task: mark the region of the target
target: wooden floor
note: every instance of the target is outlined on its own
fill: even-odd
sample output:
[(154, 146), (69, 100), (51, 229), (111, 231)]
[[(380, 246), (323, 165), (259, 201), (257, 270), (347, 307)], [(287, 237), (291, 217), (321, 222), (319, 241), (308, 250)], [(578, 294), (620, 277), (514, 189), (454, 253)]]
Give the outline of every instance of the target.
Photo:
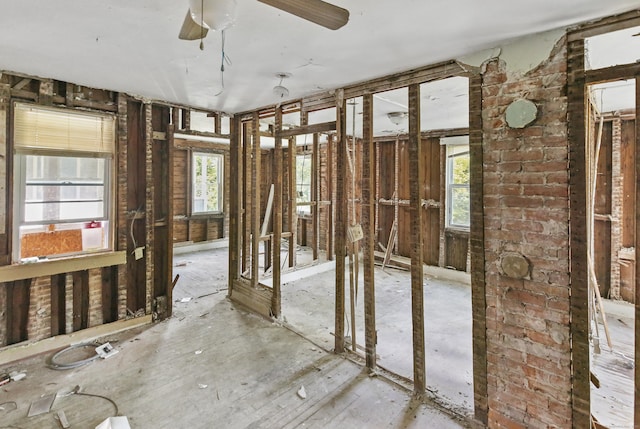
[[(190, 273), (189, 258), (176, 258), (176, 271), (181, 273), (175, 299), (194, 298), (188, 301), (174, 303), (174, 315), (171, 319), (143, 328), (105, 338), (120, 351), (108, 360), (98, 360), (80, 368), (64, 371), (50, 370), (46, 365), (49, 355), (38, 356), (2, 367), (1, 371), (26, 371), (27, 378), (4, 385), (0, 391), (0, 428), (61, 428), (54, 415), (57, 410), (64, 410), (72, 428), (92, 428), (116, 412), (114, 405), (104, 399), (79, 395), (62, 396), (78, 385), (81, 392), (106, 396), (116, 403), (120, 415), (127, 416), (132, 428), (436, 428), (455, 428), (466, 427), (464, 422), (433, 405), (413, 399), (411, 393), (383, 377), (370, 375), (359, 365), (342, 356), (329, 353), (284, 327), (249, 313), (226, 299), (226, 273), (217, 271), (204, 276), (201, 271)], [(29, 418), (27, 414), (31, 403), (42, 395), (59, 393), (49, 413)], [(304, 385), (306, 399), (300, 398), (297, 392)], [(194, 275), (204, 283), (199, 286), (192, 284)], [(14, 401), (17, 408), (13, 411), (11, 405), (1, 405)]]

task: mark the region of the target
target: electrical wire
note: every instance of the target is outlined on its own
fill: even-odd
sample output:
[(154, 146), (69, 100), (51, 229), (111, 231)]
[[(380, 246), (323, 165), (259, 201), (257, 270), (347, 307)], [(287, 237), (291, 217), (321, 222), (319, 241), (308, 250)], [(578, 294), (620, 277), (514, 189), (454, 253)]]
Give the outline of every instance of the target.
[(103, 399), (109, 402), (114, 406), (115, 410), (115, 416), (119, 416), (119, 409), (116, 403), (112, 399), (105, 396), (100, 395), (81, 392), (76, 392), (73, 394), (77, 395), (89, 397), (93, 397)]
[(213, 96), (217, 96), (223, 93), (225, 88), (224, 80), (225, 64), (232, 67), (232, 62), (230, 58), (226, 54), (225, 48), (226, 40), (226, 29), (221, 30), (221, 64), (220, 68), (221, 80), (221, 91)]
[(52, 356), (50, 360), (49, 367), (55, 370), (64, 370), (73, 369), (87, 364), (95, 360), (100, 357), (98, 354), (85, 359), (64, 363), (58, 362), (57, 359), (64, 354), (72, 350), (88, 347), (95, 349), (95, 345), (86, 343), (72, 345), (59, 351)]

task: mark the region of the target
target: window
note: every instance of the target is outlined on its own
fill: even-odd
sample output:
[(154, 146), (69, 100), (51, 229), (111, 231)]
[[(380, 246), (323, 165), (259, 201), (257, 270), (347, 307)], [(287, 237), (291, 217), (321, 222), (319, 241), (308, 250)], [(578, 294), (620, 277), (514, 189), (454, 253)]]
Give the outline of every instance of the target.
[(309, 214), (311, 206), (311, 182), (312, 160), (311, 154), (302, 154), (296, 156), (296, 178), (297, 204), (297, 210), (299, 214)]
[(112, 161), (115, 145), (115, 121), (112, 115), (92, 113), (17, 103), (14, 107), (14, 205), (15, 209), (13, 251), (13, 258), (15, 262), (28, 260), (35, 257), (55, 257), (111, 249), (110, 219), (114, 197), (111, 182)]
[(446, 213), (447, 227), (458, 228), (469, 228), (470, 224), (470, 212), (469, 163), (469, 149), (468, 144), (447, 144), (446, 184), (447, 188), (446, 203), (447, 210)]
[(208, 153), (198, 153), (194, 152), (192, 162), (192, 214), (216, 213), (222, 212), (223, 208), (222, 200), (223, 196), (223, 156), (218, 154)]

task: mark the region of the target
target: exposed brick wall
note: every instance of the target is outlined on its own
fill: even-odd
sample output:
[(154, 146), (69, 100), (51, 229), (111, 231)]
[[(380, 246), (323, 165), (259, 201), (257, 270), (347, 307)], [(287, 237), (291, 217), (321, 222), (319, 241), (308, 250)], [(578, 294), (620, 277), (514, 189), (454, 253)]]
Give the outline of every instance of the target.
[[(103, 324), (102, 297), (102, 269), (100, 268), (89, 270), (89, 327), (91, 327)], [(67, 305), (71, 305), (71, 303), (67, 303)]]
[(31, 286), (30, 295), (29, 315), (28, 336), (30, 340), (37, 340), (47, 338), (51, 335), (50, 321), (51, 309), (51, 294), (50, 289), (51, 281), (51, 277), (47, 276), (33, 279)]
[[(508, 67), (503, 61), (493, 60), (486, 65), (482, 85), (483, 103), (485, 250), (487, 317), (487, 351), (489, 426), (498, 428), (541, 427), (571, 427), (571, 386), (569, 330), (568, 177), (566, 43), (563, 38), (555, 47), (548, 60), (526, 74), (517, 76), (507, 72)], [(505, 108), (518, 97), (534, 101), (538, 108), (538, 118), (529, 126), (522, 129), (510, 129), (504, 120)], [(511, 278), (504, 272), (501, 261), (506, 253), (523, 255), (530, 264), (530, 273), (522, 278)]]

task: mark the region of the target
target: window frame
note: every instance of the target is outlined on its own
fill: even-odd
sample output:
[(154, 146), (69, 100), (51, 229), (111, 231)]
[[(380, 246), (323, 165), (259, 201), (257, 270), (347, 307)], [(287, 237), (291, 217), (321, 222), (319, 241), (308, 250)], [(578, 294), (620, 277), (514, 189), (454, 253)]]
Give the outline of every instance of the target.
[[(48, 259), (60, 259), (90, 254), (113, 252), (115, 243), (116, 211), (116, 189), (114, 181), (116, 165), (115, 159), (116, 151), (115, 115), (105, 112), (77, 110), (60, 107), (44, 106), (16, 101), (13, 105), (12, 130), (13, 155), (11, 176), (13, 180), (11, 200), (13, 207), (12, 224), (11, 253), (13, 263), (23, 263), (21, 229), (26, 228), (61, 231), (71, 229), (78, 229), (79, 225), (97, 222), (105, 229), (101, 247), (99, 247), (66, 253), (57, 253), (45, 255)], [(104, 159), (104, 169), (101, 182), (98, 186), (103, 186), (102, 203), (102, 216), (90, 217), (80, 217), (73, 219), (41, 220), (26, 220), (27, 188), (27, 164), (29, 156), (42, 156), (77, 159), (83, 158)], [(114, 127), (100, 138), (95, 140), (96, 152), (88, 152), (89, 147), (86, 139), (82, 145), (74, 145), (75, 128), (69, 128), (68, 134), (69, 144), (65, 147), (48, 144), (48, 132), (54, 128), (45, 129), (36, 142), (31, 135), (24, 140), (18, 140), (25, 137), (15, 135), (18, 124), (15, 113), (17, 109), (33, 111), (37, 114), (50, 114), (59, 115), (56, 121), (64, 122), (66, 119), (73, 123), (73, 117), (87, 117), (91, 120)], [(23, 117), (19, 127), (31, 126), (29, 121), (25, 122)], [(60, 188), (70, 183), (61, 183)], [(54, 136), (60, 138), (63, 134)]]
[[(296, 153), (296, 211), (298, 215), (306, 216), (311, 214), (311, 210), (313, 202), (312, 188), (314, 167), (313, 162), (313, 157), (311, 152), (304, 152)], [(310, 167), (309, 172), (308, 183), (300, 183), (298, 179), (301, 175), (298, 160), (301, 158), (308, 160)], [(300, 200), (299, 197), (301, 191), (301, 187), (307, 187), (309, 196), (308, 200)], [(303, 210), (302, 207), (307, 207), (309, 210)]]
[[(469, 158), (470, 154), (469, 145), (468, 143), (457, 143), (446, 144), (445, 181), (446, 185), (445, 200), (445, 205), (446, 209), (445, 216), (445, 224), (447, 229), (463, 231), (470, 231), (470, 204), (469, 207), (469, 224), (461, 224), (453, 223), (453, 194), (455, 189), (466, 189), (468, 194), (470, 195), (470, 183), (463, 184), (453, 183), (453, 168), (455, 159), (463, 156)], [(466, 150), (453, 153), (452, 147), (458, 148), (462, 146), (466, 147)]]
[[(190, 159), (191, 164), (190, 171), (191, 178), (190, 183), (190, 194), (189, 203), (190, 215), (195, 216), (203, 216), (220, 214), (224, 212), (224, 173), (225, 155), (220, 153), (203, 150), (193, 150)], [(196, 157), (203, 156), (207, 158), (215, 158), (217, 161), (217, 175), (216, 182), (218, 195), (217, 196), (217, 210), (207, 210), (197, 211), (195, 202), (196, 194)]]

